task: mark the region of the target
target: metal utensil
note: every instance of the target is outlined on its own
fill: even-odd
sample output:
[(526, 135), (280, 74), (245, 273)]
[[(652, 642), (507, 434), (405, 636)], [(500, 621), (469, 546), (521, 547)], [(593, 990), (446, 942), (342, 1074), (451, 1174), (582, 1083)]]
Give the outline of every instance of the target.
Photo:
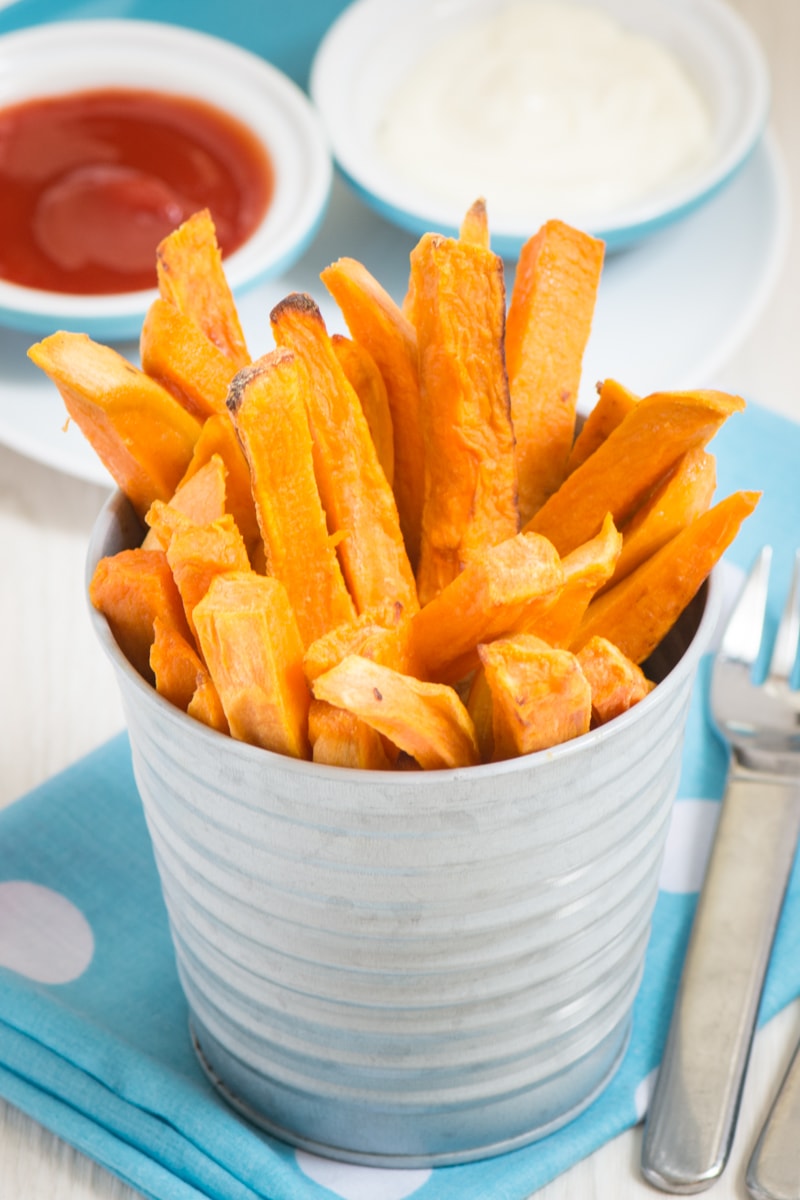
[(746, 1183), (749, 1194), (756, 1200), (800, 1200), (800, 1145), (797, 1140), (800, 1129), (800, 1045), (798, 1045), (759, 1137), (747, 1170)]
[(766, 969), (800, 831), (800, 694), (789, 686), (797, 655), (800, 622), (800, 556), (796, 560), (793, 582), (776, 637), (768, 673), (763, 683), (753, 682), (753, 671), (760, 654), (772, 550), (766, 546), (757, 558), (730, 619), (712, 670), (711, 709), (719, 733), (732, 749), (729, 772), (716, 835), (694, 922), (665, 1050), (644, 1132), (641, 1170), (648, 1181), (669, 1193), (692, 1193), (708, 1187), (723, 1171), (731, 1146)]

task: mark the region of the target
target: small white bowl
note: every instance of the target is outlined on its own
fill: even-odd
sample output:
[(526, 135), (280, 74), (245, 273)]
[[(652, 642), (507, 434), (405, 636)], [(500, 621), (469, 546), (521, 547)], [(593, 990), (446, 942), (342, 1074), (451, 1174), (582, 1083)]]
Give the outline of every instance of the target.
[[(328, 204), (332, 177), (331, 157), (318, 115), (301, 89), (267, 61), (225, 40), (181, 27), (148, 21), (109, 19), (49, 23), (0, 36), (0, 108), (34, 98), (107, 87), (142, 89), (196, 98), (244, 122), (266, 148), (274, 171), (274, 193), (261, 223), (247, 241), (226, 259), (226, 277), (236, 293), (285, 270), (304, 250), (315, 233)], [(156, 294), (156, 289), (109, 295), (74, 295), (28, 288), (0, 280), (0, 324), (44, 335), (57, 329), (75, 330), (102, 339), (138, 337), (145, 312)]]
[[(770, 92), (768, 71), (763, 53), (746, 24), (720, 0), (583, 0), (583, 4), (605, 13), (620, 26), (659, 42), (676, 58), (705, 101), (712, 123), (711, 148), (697, 167), (618, 211), (592, 212), (578, 201), (567, 211), (538, 213), (531, 204), (531, 221), (521, 222), (519, 213), (503, 212), (491, 196), (491, 179), (487, 179), (482, 193), (487, 200), (493, 248), (505, 256), (516, 257), (524, 241), (549, 217), (560, 217), (604, 239), (609, 250), (628, 245), (683, 217), (711, 197), (733, 177), (757, 143), (767, 122)], [(504, 0), (388, 0), (357, 0), (345, 10), (323, 38), (312, 65), (310, 93), (325, 123), (334, 157), (347, 181), (366, 202), (389, 220), (417, 234), (430, 230), (453, 234), (473, 196), (459, 210), (401, 176), (383, 161), (377, 145), (377, 131), (392, 93), (422, 59), (458, 31), (504, 8)]]

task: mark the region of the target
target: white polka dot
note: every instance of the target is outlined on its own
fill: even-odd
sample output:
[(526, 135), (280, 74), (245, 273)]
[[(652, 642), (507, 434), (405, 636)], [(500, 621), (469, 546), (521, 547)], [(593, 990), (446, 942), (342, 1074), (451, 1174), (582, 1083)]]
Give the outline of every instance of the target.
[(81, 911), (65, 896), (47, 887), (25, 881), (0, 882), (0, 964), (36, 982), (51, 984), (66, 983), (78, 978), (90, 963), (94, 950), (94, 940), (91, 928)]
[(302, 1172), (316, 1182), (346, 1200), (374, 1200), (379, 1197), (383, 1200), (401, 1200), (412, 1195), (427, 1182), (431, 1175), (431, 1169), (402, 1169), (394, 1170), (353, 1165), (319, 1157), (297, 1149), (295, 1158)]
[(703, 881), (715, 833), (720, 807), (719, 803), (707, 800), (679, 800), (674, 805), (659, 882), (662, 891), (677, 893), (699, 893)]
[(654, 1091), (658, 1068), (654, 1068), (651, 1072), (640, 1081), (635, 1091), (634, 1098), (634, 1102), (637, 1121), (642, 1121), (646, 1115), (648, 1107)]

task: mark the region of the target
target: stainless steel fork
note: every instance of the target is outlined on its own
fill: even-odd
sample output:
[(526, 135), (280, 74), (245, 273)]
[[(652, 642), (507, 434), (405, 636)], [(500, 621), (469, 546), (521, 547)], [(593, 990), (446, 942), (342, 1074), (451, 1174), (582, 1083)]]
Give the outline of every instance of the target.
[(641, 1169), (648, 1182), (673, 1193), (695, 1193), (711, 1185), (723, 1171), (730, 1151), (766, 970), (800, 831), (800, 693), (791, 687), (800, 631), (800, 555), (796, 556), (793, 581), (775, 640), (768, 672), (763, 682), (753, 681), (754, 666), (760, 657), (772, 549), (765, 547), (755, 562), (726, 628), (712, 671), (711, 710), (718, 732), (731, 747), (729, 772), (715, 838), (693, 925), (668, 1037), (644, 1131)]

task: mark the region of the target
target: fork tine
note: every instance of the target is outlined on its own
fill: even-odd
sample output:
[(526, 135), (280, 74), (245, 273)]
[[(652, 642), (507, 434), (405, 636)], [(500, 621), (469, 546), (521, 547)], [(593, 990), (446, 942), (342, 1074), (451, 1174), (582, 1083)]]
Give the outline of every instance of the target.
[(767, 599), (769, 575), (773, 549), (767, 545), (762, 548), (753, 565), (737, 600), (724, 632), (719, 653), (722, 658), (752, 667), (758, 658), (761, 643)]
[(793, 575), (786, 603), (776, 635), (768, 676), (770, 682), (789, 685), (797, 657), (800, 634), (800, 551), (796, 551), (795, 557)]

